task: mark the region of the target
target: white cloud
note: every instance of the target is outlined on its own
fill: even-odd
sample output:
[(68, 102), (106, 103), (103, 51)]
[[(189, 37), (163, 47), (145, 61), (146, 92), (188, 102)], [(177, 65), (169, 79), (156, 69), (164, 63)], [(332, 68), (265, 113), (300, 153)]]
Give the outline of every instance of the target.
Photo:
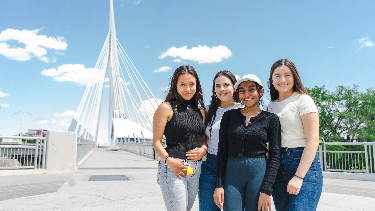
[(109, 88), (111, 86), (109, 85), (104, 85), (104, 88)]
[(332, 46), (327, 46), (327, 48), (332, 49), (334, 47)]
[(153, 71), (154, 72), (166, 72), (172, 69), (170, 68), (172, 67), (166, 66), (162, 66), (164, 67), (160, 67), (160, 68)]
[(172, 61), (177, 63), (179, 62), (182, 62), (182, 60), (180, 59), (176, 59)]
[(11, 105), (3, 103), (1, 105), (0, 103), (0, 107), (9, 107)]
[(46, 125), (44, 124), (49, 124), (51, 121), (48, 119), (37, 119), (39, 120), (38, 123), (41, 124)]
[(43, 75), (47, 76), (52, 77), (55, 81), (62, 82), (66, 81), (76, 83), (80, 85), (87, 85), (91, 83), (99, 83), (103, 82), (103, 73), (101, 70), (93, 68), (85, 68), (84, 65), (80, 64), (66, 64), (61, 66), (56, 69), (55, 68), (49, 69), (45, 69), (40, 73)]
[(146, 116), (152, 121), (153, 117), (154, 114), (157, 108), (163, 101), (162, 99), (157, 99), (153, 98), (153, 99), (143, 101), (140, 106), (138, 110), (138, 111), (141, 115)]
[[(34, 57), (45, 62), (53, 62), (57, 59), (46, 57), (47, 52), (46, 48), (57, 50), (67, 50), (67, 43), (65, 42), (63, 37), (48, 37), (44, 35), (38, 35), (40, 29), (32, 30), (24, 30), (6, 29), (0, 33), (0, 54), (10, 59), (21, 61), (27, 61)], [(4, 42), (14, 40), (26, 45), (22, 47), (9, 47), (11, 46)]]
[(54, 115), (58, 117), (74, 117), (76, 114), (76, 112), (71, 110), (68, 110), (62, 113), (55, 113)]
[(374, 47), (375, 45), (369, 38), (370, 37), (364, 37), (360, 39), (359, 38), (358, 42), (360, 45), (359, 49), (358, 50), (362, 49), (360, 48), (369, 47)]
[(190, 49), (188, 49), (186, 45), (180, 48), (172, 47), (162, 54), (159, 58), (162, 59), (168, 56), (182, 60), (187, 60), (197, 62), (201, 64), (206, 63), (215, 63), (220, 62), (224, 59), (228, 59), (232, 56), (232, 52), (225, 46), (219, 45), (220, 46), (215, 46), (211, 48), (205, 45), (203, 46), (199, 45), (198, 47), (194, 47)]
[(0, 98), (3, 97), (9, 96), (9, 94), (7, 93), (3, 93), (5, 92), (0, 91)]
[(236, 80), (239, 80), (240, 78), (240, 76), (239, 75), (235, 75)]
[(160, 89), (164, 91), (166, 91), (170, 89), (170, 86), (165, 86), (167, 87), (161, 87)]

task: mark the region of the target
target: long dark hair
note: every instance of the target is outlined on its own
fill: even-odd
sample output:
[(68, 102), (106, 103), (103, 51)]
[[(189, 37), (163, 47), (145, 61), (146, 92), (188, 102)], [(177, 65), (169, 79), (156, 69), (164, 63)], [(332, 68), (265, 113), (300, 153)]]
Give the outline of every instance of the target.
[[(224, 71), (219, 71), (215, 76), (213, 80), (213, 83), (211, 100), (206, 117), (205, 122), (205, 126), (212, 126), (216, 116), (216, 112), (221, 102), (221, 101), (217, 96), (215, 90), (215, 80), (220, 76), (224, 76), (228, 78), (232, 83), (233, 88), (234, 86), (234, 85), (237, 81), (233, 73), (227, 70), (222, 70)], [(239, 102), (238, 95), (235, 91), (233, 97), (235, 101), (235, 102)], [(210, 128), (210, 134), (212, 129), (213, 128)]]
[(310, 96), (311, 97), (303, 85), (303, 84), (300, 77), (296, 67), (294, 63), (291, 60), (287, 59), (280, 59), (273, 64), (271, 68), (270, 75), (268, 83), (269, 89), (270, 89), (271, 101), (277, 100), (279, 98), (279, 94), (272, 83), (272, 76), (275, 69), (283, 65), (287, 66), (291, 70), (293, 77), (294, 81), (293, 90), (294, 91), (300, 94), (305, 94)]
[(196, 91), (194, 95), (191, 99), (190, 101), (196, 105), (198, 107), (199, 103), (202, 108), (204, 108), (204, 104), (203, 99), (202, 90), (199, 78), (195, 70), (192, 66), (188, 65), (184, 65), (177, 68), (171, 78), (170, 86), (169, 91), (166, 97), (165, 102), (169, 102), (171, 105), (173, 110), (177, 112), (177, 106), (181, 104), (181, 103), (185, 101), (178, 93), (177, 90), (177, 84), (178, 78), (181, 74), (185, 74), (188, 73), (194, 76), (196, 80)]

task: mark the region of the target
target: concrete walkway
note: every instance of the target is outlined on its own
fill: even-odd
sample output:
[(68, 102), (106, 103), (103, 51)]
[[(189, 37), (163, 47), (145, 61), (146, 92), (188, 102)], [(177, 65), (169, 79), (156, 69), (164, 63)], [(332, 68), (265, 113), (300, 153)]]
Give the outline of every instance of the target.
[[(151, 159), (123, 151), (111, 151), (105, 148), (100, 148), (94, 150), (75, 172), (54, 174), (47, 171), (42, 171), (37, 174), (32, 174), (22, 175), (25, 171), (14, 173), (7, 171), (0, 171), (0, 210), (99, 210), (124, 210), (131, 211), (158, 210), (163, 211), (165, 208), (160, 189), (156, 181), (157, 163)], [(318, 207), (319, 211), (368, 210), (375, 210), (375, 182), (333, 179), (324, 178), (324, 191)], [(198, 204), (197, 199), (192, 210), (198, 210)], [(18, 174), (13, 176), (9, 174)]]

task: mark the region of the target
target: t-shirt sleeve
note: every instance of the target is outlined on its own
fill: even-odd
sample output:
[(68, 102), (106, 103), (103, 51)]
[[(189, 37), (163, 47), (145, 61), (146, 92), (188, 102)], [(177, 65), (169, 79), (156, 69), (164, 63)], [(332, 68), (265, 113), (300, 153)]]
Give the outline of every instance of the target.
[(299, 115), (301, 116), (308, 113), (318, 113), (318, 111), (317, 106), (316, 106), (314, 101), (310, 96), (303, 94), (300, 99), (299, 102), (300, 109)]

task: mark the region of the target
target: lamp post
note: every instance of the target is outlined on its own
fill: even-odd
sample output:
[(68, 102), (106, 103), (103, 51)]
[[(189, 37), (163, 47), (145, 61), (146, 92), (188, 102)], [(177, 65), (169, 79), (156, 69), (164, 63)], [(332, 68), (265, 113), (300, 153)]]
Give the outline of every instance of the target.
[(24, 111), (19, 111), (21, 112), (17, 112), (12, 115), (19, 114), (21, 114), (21, 123), (20, 132), (20, 136), (22, 136), (22, 132), (23, 122), (23, 118), (24, 114), (31, 115), (32, 117), (32, 114)]
[(43, 117), (41, 118), (35, 119), (35, 122), (37, 120), (41, 120), (40, 123), (42, 125), (41, 130), (41, 137), (43, 137), (44, 128), (43, 130), (44, 119), (45, 120), (47, 120), (48, 122), (49, 119)]

